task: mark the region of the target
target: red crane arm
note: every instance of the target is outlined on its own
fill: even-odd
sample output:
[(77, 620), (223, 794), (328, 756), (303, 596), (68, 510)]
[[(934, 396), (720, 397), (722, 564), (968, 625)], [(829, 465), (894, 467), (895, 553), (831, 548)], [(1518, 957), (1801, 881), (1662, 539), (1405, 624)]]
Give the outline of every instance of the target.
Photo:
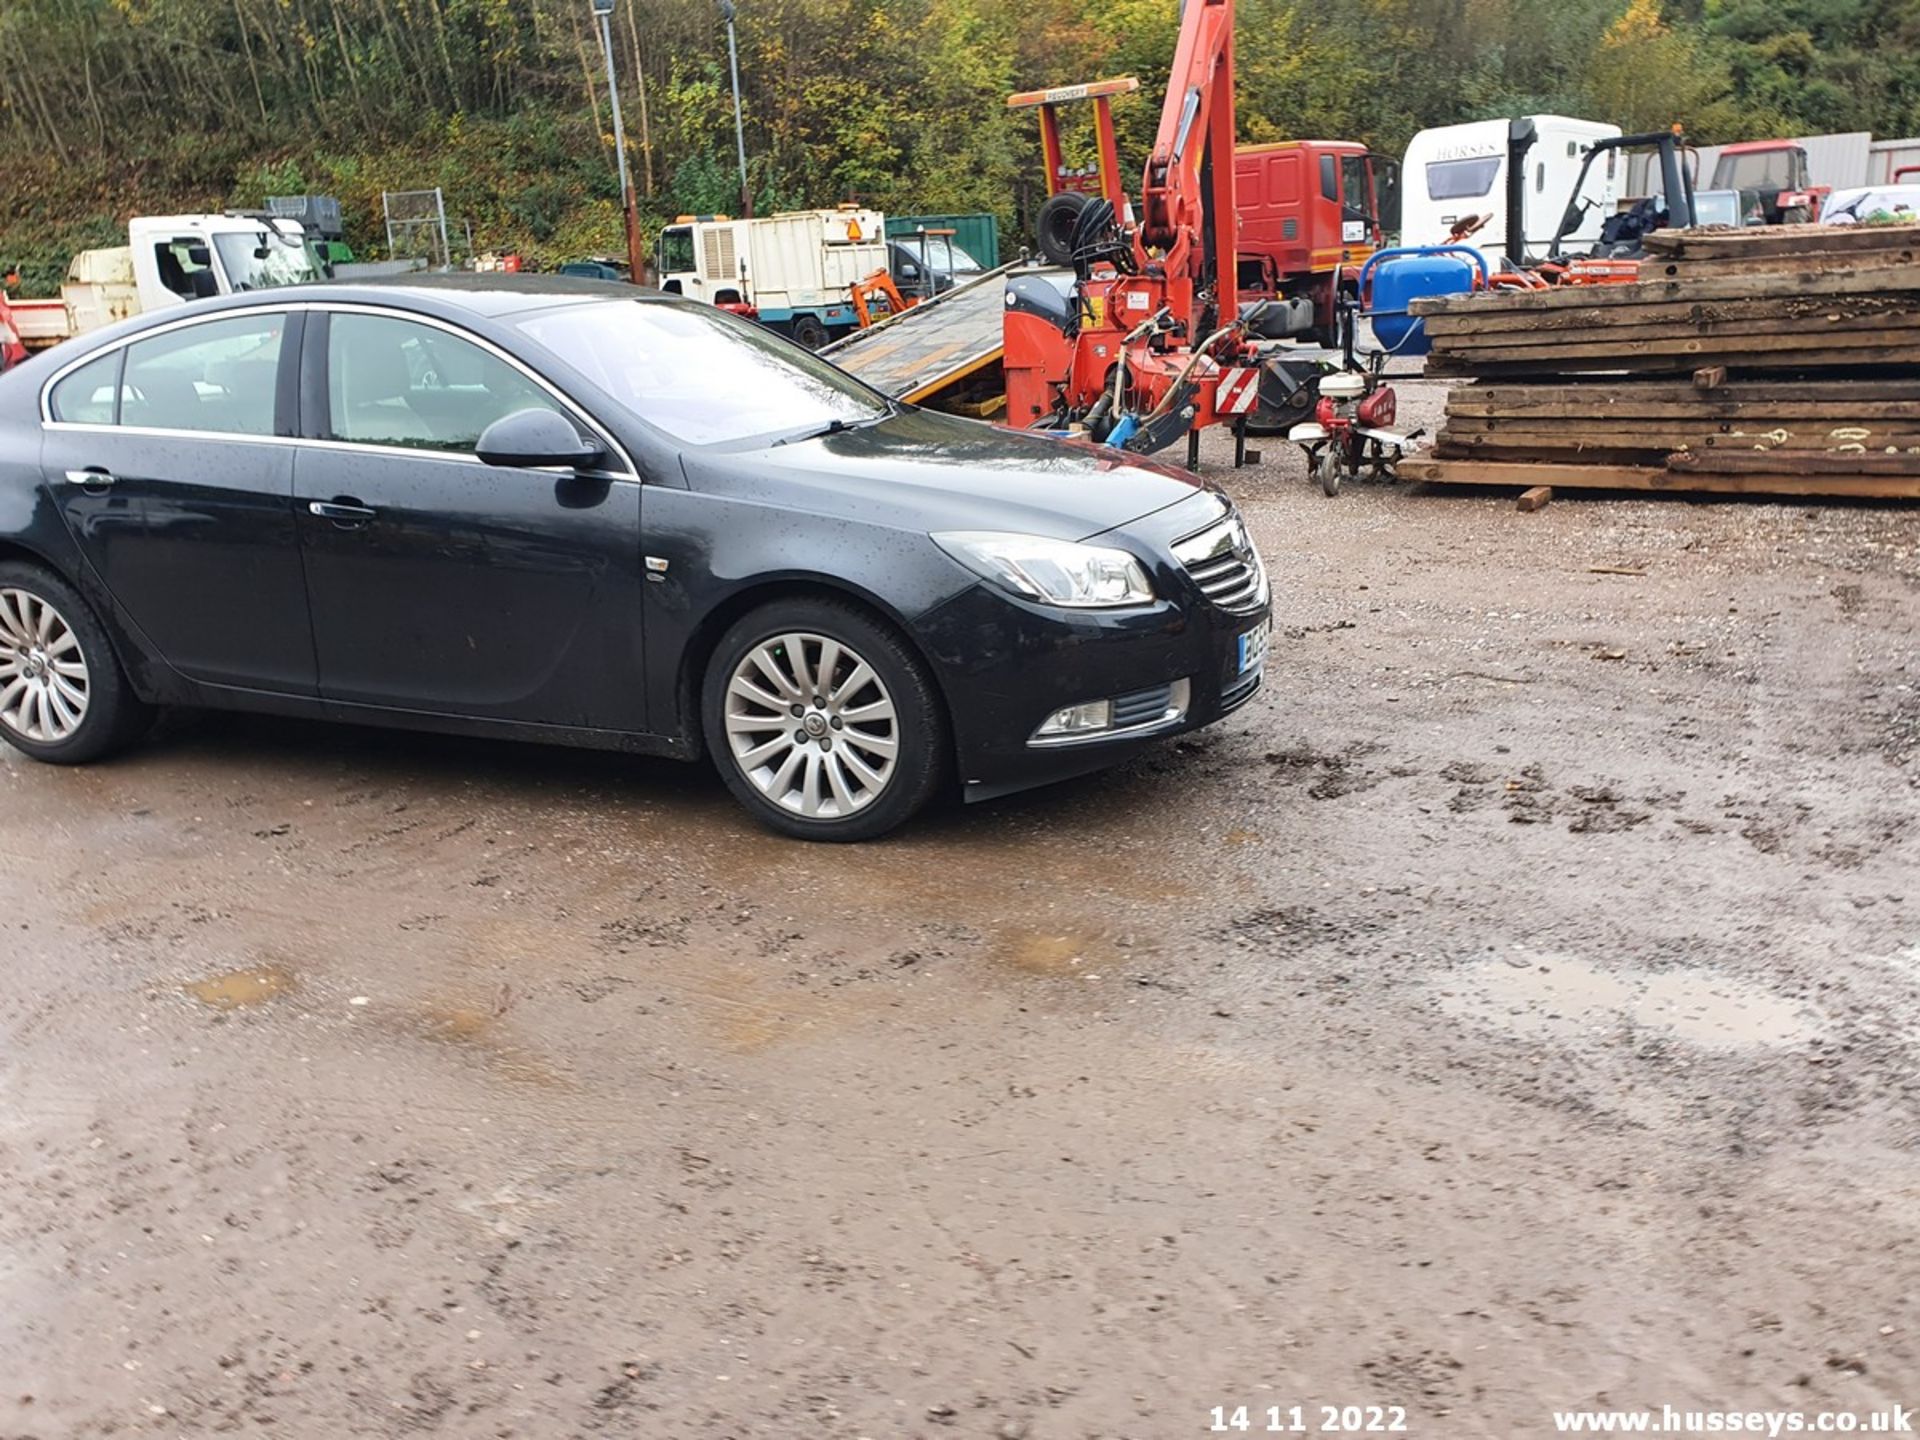
[(1234, 182), (1234, 0), (1184, 0), (1179, 36), (1157, 138), (1143, 178), (1140, 241), (1161, 254), (1174, 316), (1188, 325), (1192, 344), (1202, 338), (1193, 333), (1196, 291), (1211, 283), (1217, 290), (1219, 323), (1237, 314), (1236, 263), (1237, 237)]

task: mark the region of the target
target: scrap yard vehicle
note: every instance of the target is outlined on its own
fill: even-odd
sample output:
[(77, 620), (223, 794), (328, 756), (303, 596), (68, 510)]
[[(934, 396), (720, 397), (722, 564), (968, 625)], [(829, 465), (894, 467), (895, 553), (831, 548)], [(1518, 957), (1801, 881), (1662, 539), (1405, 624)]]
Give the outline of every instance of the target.
[[(1235, 194), (1233, 0), (1187, 0), (1158, 130), (1143, 176), (1138, 219), (1117, 184), (1108, 116), (1098, 120), (1103, 194), (1078, 206), (1068, 243), (1071, 271), (1016, 272), (1008, 279), (1004, 318), (1005, 417), (1010, 425), (1073, 432), (1139, 452), (1155, 452), (1185, 435), (1189, 467), (1197, 464), (1201, 428), (1228, 423), (1236, 436), (1235, 464), (1247, 461), (1247, 422), (1263, 400), (1263, 384), (1271, 376), (1292, 395), (1305, 389), (1256, 340), (1275, 301), (1263, 297), (1244, 309), (1239, 284), (1241, 252)], [(1011, 100), (1041, 106), (1044, 136), (1054, 129), (1052, 109), (1071, 89)], [(1046, 142), (1050, 166), (1057, 148), (1057, 134)]]
[[(1461, 218), (1441, 241), (1377, 251), (1359, 273), (1358, 288), (1375, 337), (1390, 353), (1412, 357), (1428, 353), (1424, 324), (1408, 310), (1414, 300), (1488, 289), (1619, 284), (1639, 280), (1646, 236), (1657, 229), (1694, 227), (1699, 212), (1688, 159), (1690, 152), (1682, 129), (1631, 135), (1615, 133), (1588, 141), (1572, 174), (1558, 223), (1542, 249), (1527, 239), (1532, 220), (1496, 221), (1499, 215), (1524, 217), (1538, 188), (1538, 171), (1528, 161), (1543, 140), (1534, 116), (1508, 121), (1506, 146), (1499, 170), (1505, 181), (1501, 209)], [(1622, 203), (1615, 193), (1616, 179), (1631, 169), (1621, 161), (1644, 154), (1658, 191)], [(1503, 241), (1499, 251), (1482, 240), (1489, 231)], [(1560, 142), (1557, 137), (1546, 142), (1557, 157)]]
[[(1337, 288), (1344, 268), (1360, 265), (1383, 243), (1380, 173), (1387, 164), (1356, 141), (1293, 140), (1234, 149), (1234, 181), (1237, 222), (1237, 282), (1242, 301), (1275, 300), (1262, 310), (1262, 337), (1305, 336), (1329, 347), (1337, 343)], [(1119, 77), (1011, 96), (1009, 108), (1038, 110), (1047, 196), (1036, 220), (1036, 237), (1041, 256), (1057, 265), (1071, 265), (1074, 228), (1086, 207), (1103, 198), (1113, 204), (1123, 220), (1131, 220), (1121, 182), (1111, 102), (1140, 88), (1136, 77)], [(1063, 106), (1092, 103), (1096, 163), (1085, 168), (1068, 165), (1060, 125)]]
[[(1422, 130), (1408, 145), (1402, 166), (1401, 245), (1409, 247), (1445, 245), (1471, 227), (1480, 248), (1504, 252), (1515, 241), (1521, 250), (1544, 250), (1572, 195), (1592, 206), (1579, 228), (1562, 239), (1575, 244), (1597, 244), (1602, 219), (1613, 210), (1619, 178), (1612, 161), (1600, 171), (1583, 174), (1582, 157), (1596, 142), (1622, 134), (1616, 125), (1554, 115), (1530, 115), (1513, 120), (1493, 119)], [(1512, 146), (1518, 127), (1530, 121), (1533, 137), (1517, 159)]]
[(1804, 224), (1817, 220), (1831, 188), (1812, 184), (1806, 147), (1793, 140), (1766, 140), (1730, 144), (1720, 149), (1709, 188), (1739, 192), (1744, 223), (1751, 225)]
[(1338, 345), (1338, 304), (1343, 284), (1350, 286), (1353, 268), (1361, 265), (1384, 243), (1380, 183), (1385, 163), (1357, 142), (1301, 140), (1238, 148), (1235, 154), (1236, 211), (1238, 223), (1239, 287), (1241, 296), (1272, 296), (1281, 303), (1267, 307), (1259, 331), (1263, 336), (1308, 336), (1325, 347)]
[(884, 214), (850, 206), (783, 213), (760, 219), (735, 219), (722, 215), (682, 215), (660, 232), (656, 254), (661, 288), (749, 316), (815, 350), (858, 326), (851, 289), (865, 278), (889, 266)]
[[(1015, 95), (1009, 107), (1038, 109), (1052, 195), (1041, 215), (1042, 245), (1066, 263), (1017, 263), (948, 290), (834, 343), (832, 360), (890, 396), (1016, 427), (1074, 435), (1138, 453), (1157, 451), (1186, 436), (1189, 468), (1197, 463), (1200, 430), (1215, 423), (1232, 426), (1235, 465), (1258, 460), (1246, 436), (1274, 432), (1313, 411), (1314, 386), (1328, 364), (1317, 352), (1292, 351), (1276, 330), (1326, 326), (1327, 318), (1298, 296), (1246, 291), (1234, 162), (1232, 0), (1189, 1), (1182, 9), (1179, 36), (1153, 151), (1144, 168), (1138, 213), (1120, 180), (1110, 101), (1140, 87), (1131, 77)], [(1330, 241), (1308, 247), (1308, 264), (1333, 260), (1332, 245), (1355, 257), (1372, 248), (1366, 220), (1346, 219), (1340, 208), (1353, 198), (1336, 155)], [(1093, 103), (1098, 162), (1088, 173), (1065, 166), (1057, 110), (1082, 100)], [(1359, 227), (1363, 240), (1342, 244), (1348, 225)], [(1308, 196), (1309, 206), (1326, 201), (1323, 190)], [(1277, 185), (1267, 199), (1287, 204)]]
[(11, 301), (14, 327), (27, 350), (38, 349), (131, 316), (220, 295), (315, 281), (324, 278), (324, 267), (303, 226), (293, 219), (254, 212), (137, 217), (129, 222), (129, 245), (84, 251), (73, 258), (60, 297)]

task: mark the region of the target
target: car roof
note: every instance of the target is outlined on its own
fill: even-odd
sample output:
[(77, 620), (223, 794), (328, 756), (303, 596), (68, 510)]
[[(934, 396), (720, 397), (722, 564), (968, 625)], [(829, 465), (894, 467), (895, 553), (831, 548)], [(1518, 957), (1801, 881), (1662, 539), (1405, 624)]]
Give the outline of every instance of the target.
[(555, 274), (453, 272), (449, 273), (414, 273), (325, 282), (248, 293), (248, 299), (265, 300), (351, 301), (357, 299), (379, 302), (407, 298), (434, 308), (446, 307), (488, 316), (501, 316), (566, 305), (626, 299), (671, 300), (663, 292), (622, 282)]
[(195, 318), (211, 318), (250, 310), (332, 304), (390, 305), (450, 322), (508, 323), (521, 314), (612, 301), (630, 301), (671, 306), (697, 304), (680, 296), (623, 282), (554, 275), (447, 273), (419, 273), (279, 286), (194, 300), (188, 304), (149, 310), (79, 336), (43, 354), (76, 357), (136, 338), (143, 332)]

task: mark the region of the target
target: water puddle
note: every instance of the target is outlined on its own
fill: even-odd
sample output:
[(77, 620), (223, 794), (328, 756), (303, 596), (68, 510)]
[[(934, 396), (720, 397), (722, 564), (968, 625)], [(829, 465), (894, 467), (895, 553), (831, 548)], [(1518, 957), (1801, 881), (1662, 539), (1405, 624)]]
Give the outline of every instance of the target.
[(1441, 1007), (1454, 1016), (1540, 1040), (1576, 1041), (1602, 1038), (1625, 1027), (1665, 1034), (1680, 1042), (1706, 1050), (1731, 1051), (1800, 1045), (1821, 1036), (1825, 1026), (1807, 1006), (1756, 984), (1707, 969), (1649, 971), (1628, 966), (1603, 970), (1576, 956), (1515, 949), (1448, 980)]
[(182, 989), (201, 1003), (217, 1009), (232, 1010), (264, 1003), (292, 990), (297, 982), (292, 974), (281, 967), (268, 965), (240, 969), (186, 984)]
[(1031, 974), (1060, 977), (1079, 975), (1092, 966), (1097, 972), (1096, 960), (1101, 952), (1101, 943), (1097, 937), (1078, 931), (1055, 932), (1004, 927), (996, 934), (994, 957), (1015, 968)]

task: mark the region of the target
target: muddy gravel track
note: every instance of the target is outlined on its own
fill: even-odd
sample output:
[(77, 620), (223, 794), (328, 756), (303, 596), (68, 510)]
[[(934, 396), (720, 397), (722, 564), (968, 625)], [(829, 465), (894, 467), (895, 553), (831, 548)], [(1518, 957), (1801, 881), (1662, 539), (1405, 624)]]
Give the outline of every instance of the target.
[(987, 806), (947, 808), (881, 845), (813, 848), (756, 831), (708, 771), (600, 755), (232, 717), (179, 718), (122, 761), (69, 772), (4, 755), (0, 800), (0, 1438), (109, 1436), (926, 1437), (1141, 1440), (1205, 1434), (1213, 1405), (1402, 1404), (1414, 1436), (1550, 1435), (1553, 1408), (1656, 1405), (1863, 1411), (1920, 1399), (1920, 888), (1920, 512), (1889, 507), (1576, 499), (1517, 515), (1508, 496), (1355, 487), (1329, 502), (1275, 441), (1262, 468), (1220, 475), (1242, 501), (1275, 578), (1277, 639), (1265, 692), (1231, 720), (1116, 772)]

